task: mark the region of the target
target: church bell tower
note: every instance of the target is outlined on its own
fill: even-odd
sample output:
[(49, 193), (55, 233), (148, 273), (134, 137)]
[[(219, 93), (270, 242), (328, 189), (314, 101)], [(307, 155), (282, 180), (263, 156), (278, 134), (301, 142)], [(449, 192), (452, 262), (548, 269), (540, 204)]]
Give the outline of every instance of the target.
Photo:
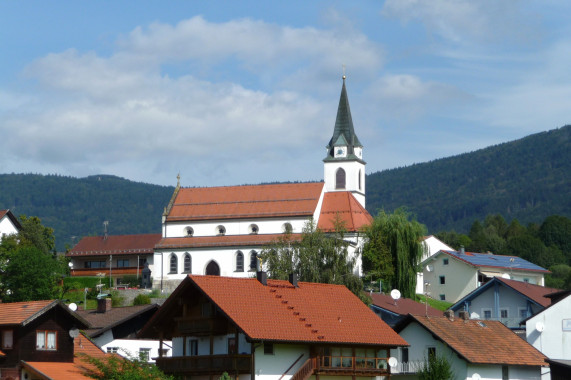
[(362, 157), (363, 151), (363, 147), (355, 133), (352, 120), (345, 83), (346, 76), (343, 74), (343, 82), (333, 135), (327, 146), (327, 156), (323, 159), (324, 165), (325, 192), (346, 191), (351, 192), (364, 208), (365, 206), (365, 162)]

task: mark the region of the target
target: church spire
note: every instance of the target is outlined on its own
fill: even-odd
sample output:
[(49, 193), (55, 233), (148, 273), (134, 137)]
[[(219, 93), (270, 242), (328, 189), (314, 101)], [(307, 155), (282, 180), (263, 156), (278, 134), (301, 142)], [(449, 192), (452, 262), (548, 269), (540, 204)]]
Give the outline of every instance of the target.
[(342, 155), (344, 159), (353, 158), (361, 159), (355, 155), (355, 148), (363, 148), (354, 130), (345, 82), (346, 76), (343, 74), (343, 83), (338, 107), (336, 120), (332, 138), (331, 138), (327, 147), (328, 154), (325, 160), (330, 160), (340, 156), (335, 151), (336, 148), (342, 149), (345, 148), (346, 152)]

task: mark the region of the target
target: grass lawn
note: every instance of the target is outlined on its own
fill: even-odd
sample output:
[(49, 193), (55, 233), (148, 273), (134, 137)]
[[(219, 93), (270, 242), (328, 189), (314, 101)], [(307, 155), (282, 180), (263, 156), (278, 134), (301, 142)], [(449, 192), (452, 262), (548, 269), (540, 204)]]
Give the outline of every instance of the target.
[[(445, 302), (447, 301), (436, 300), (429, 297), (428, 298), (428, 304), (432, 307), (436, 309), (444, 311), (448, 309), (449, 307), (453, 305), (453, 303)], [(426, 298), (424, 295), (420, 295), (418, 294), (416, 295), (417, 301), (424, 303)]]

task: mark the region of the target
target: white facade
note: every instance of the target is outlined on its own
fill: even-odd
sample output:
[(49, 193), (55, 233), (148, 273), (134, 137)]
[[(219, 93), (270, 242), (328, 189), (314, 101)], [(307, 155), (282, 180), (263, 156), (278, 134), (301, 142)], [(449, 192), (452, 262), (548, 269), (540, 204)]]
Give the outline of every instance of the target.
[[(100, 346), (103, 351), (109, 353), (116, 353), (126, 358), (131, 359), (138, 358), (143, 359), (147, 359), (147, 362), (154, 363), (154, 359), (159, 356), (159, 340), (129, 339), (115, 339), (101, 346)], [(172, 342), (168, 341), (163, 341), (163, 356), (168, 357), (172, 356), (172, 349), (167, 348), (172, 346)]]
[[(453, 248), (447, 245), (443, 242), (432, 235), (431, 235), (424, 238), (422, 242), (423, 249), (423, 253), (422, 257), (420, 261), (422, 262), (428, 259), (441, 250), (453, 250)], [(425, 294), (424, 282), (424, 275), (422, 271), (417, 273), (416, 294)]]
[[(550, 359), (556, 359), (571, 360), (571, 294), (567, 297), (538, 313), (526, 321), (526, 341), (540, 351)], [(550, 376), (547, 368), (542, 372), (542, 380), (549, 380)]]
[(19, 232), (17, 227), (14, 224), (10, 218), (7, 211), (7, 213), (0, 219), (0, 240), (1, 242), (3, 236), (7, 236), (12, 234), (16, 234)]
[[(363, 207), (365, 207), (365, 166), (362, 162), (354, 160), (356, 161), (326, 161), (324, 165), (324, 172), (325, 190), (328, 192), (343, 191), (350, 191)], [(337, 172), (341, 169), (345, 171), (345, 185), (341, 187), (337, 183)]]

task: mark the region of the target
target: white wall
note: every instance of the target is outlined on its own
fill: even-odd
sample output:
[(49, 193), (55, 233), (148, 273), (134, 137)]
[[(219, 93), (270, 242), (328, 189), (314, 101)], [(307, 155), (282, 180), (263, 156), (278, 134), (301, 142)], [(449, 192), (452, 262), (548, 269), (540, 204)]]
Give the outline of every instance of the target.
[[(441, 250), (455, 250), (446, 244), (435, 237), (431, 235), (422, 241), (423, 249), (423, 254), (420, 261), (422, 262), (434, 255)], [(416, 294), (424, 294), (424, 276), (422, 271), (417, 273)]]
[[(159, 347), (160, 341), (156, 340), (122, 339), (117, 339), (100, 346), (106, 353), (108, 348), (116, 347), (118, 348), (117, 353), (126, 358), (139, 358), (139, 350), (142, 348), (150, 348), (149, 360), (150, 364), (156, 361), (152, 359), (159, 356)], [(163, 341), (163, 349), (169, 349), (165, 356), (169, 357), (172, 356), (171, 341)]]
[[(331, 162), (325, 162), (324, 167), (325, 192), (346, 191), (357, 192), (353, 194), (363, 207), (365, 207), (365, 165), (362, 164), (356, 161), (335, 161)], [(346, 184), (345, 189), (336, 189), (336, 173), (339, 168), (344, 169), (346, 174)], [(360, 191), (358, 185), (359, 179), (359, 169), (361, 172), (361, 188)]]
[[(228, 354), (228, 339), (236, 336), (233, 334), (228, 334), (224, 335), (215, 336), (213, 340), (213, 349), (214, 355)], [(187, 356), (190, 355), (188, 344), (189, 340), (198, 340), (198, 355), (210, 355), (210, 337), (195, 337), (189, 336), (186, 337), (187, 351)], [(244, 334), (240, 333), (238, 340), (237, 354), (251, 354), (251, 344), (247, 342)], [(183, 345), (184, 337), (175, 337), (172, 342), (173, 350), (172, 356), (183, 356)]]
[(18, 231), (8, 216), (4, 216), (0, 221), (0, 242), (2, 239), (3, 235), (7, 235), (14, 234), (18, 233)]
[[(424, 281), (430, 283), (428, 290), (430, 297), (439, 300), (441, 294), (445, 294), (445, 301), (455, 303), (477, 287), (477, 269), (470, 266), (455, 259), (444, 253), (434, 255), (423, 263), (423, 269)], [(445, 284), (440, 284), (440, 276), (445, 276)], [(448, 259), (448, 265), (444, 265), (444, 259)], [(432, 269), (430, 272), (426, 269), (430, 265)]]
[[(302, 366), (309, 357), (309, 347), (305, 345), (298, 345), (274, 344), (274, 355), (268, 355), (264, 354), (264, 349), (263, 345), (257, 346), (255, 353), (255, 368), (256, 380), (274, 380), (279, 379), (284, 374), (283, 380), (289, 380), (294, 373)], [(303, 353), (303, 356), (290, 371), (286, 373), (286, 371)]]

